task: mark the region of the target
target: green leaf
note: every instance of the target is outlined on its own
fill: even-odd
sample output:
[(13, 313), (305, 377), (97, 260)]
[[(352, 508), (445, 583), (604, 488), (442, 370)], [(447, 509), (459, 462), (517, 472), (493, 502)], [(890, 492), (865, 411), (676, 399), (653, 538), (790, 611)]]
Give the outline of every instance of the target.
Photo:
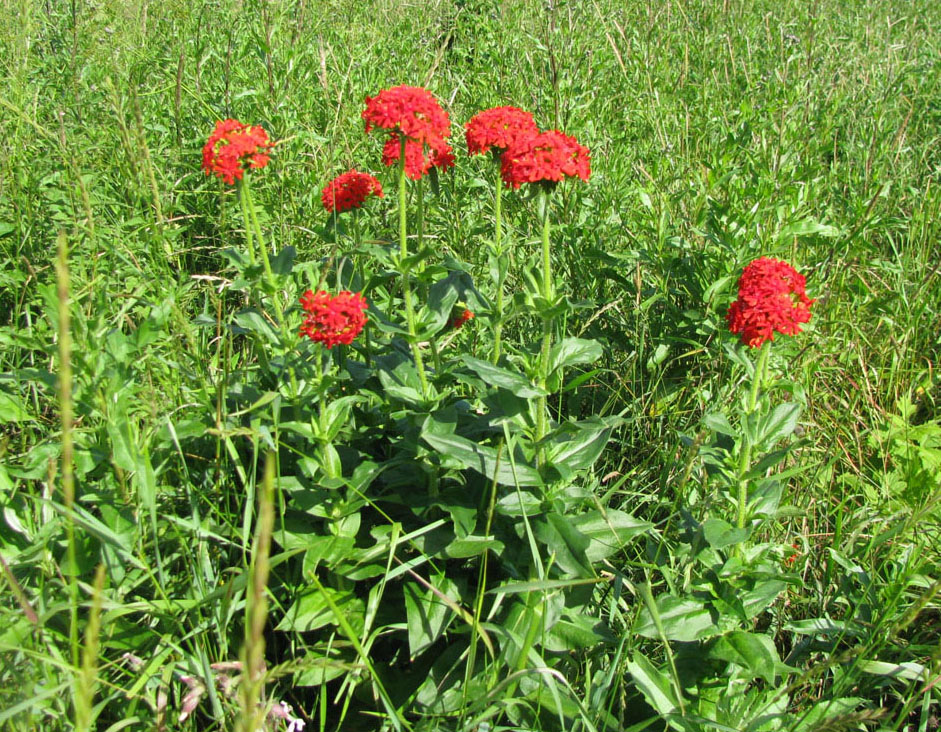
[[(840, 717), (850, 714), (863, 704), (868, 703), (865, 698), (848, 698), (827, 699), (816, 703), (798, 719), (796, 725), (790, 728), (792, 732), (815, 732), (826, 727), (825, 722)], [(834, 728), (844, 728), (840, 726)]]
[(421, 404), (422, 399), (420, 378), (414, 364), (403, 356), (397, 354), (389, 357), (376, 359), (379, 379), (387, 395), (413, 405)]
[(461, 559), (484, 554), (487, 550), (492, 550), (497, 553), (502, 552), (504, 545), (502, 542), (492, 537), (470, 535), (461, 538), (457, 538), (446, 547), (443, 552), (445, 556), (456, 559)]
[(554, 561), (556, 565), (566, 573), (582, 577), (588, 577), (593, 576), (589, 561), (586, 555), (586, 551), (590, 543), (588, 538), (579, 531), (566, 516), (556, 513), (550, 513), (542, 520), (535, 521), (533, 525), (535, 537), (546, 546), (550, 553), (555, 555)]
[(534, 467), (517, 460), (515, 464), (515, 472), (505, 449), (501, 454), (498, 466), (496, 449), (477, 444), (457, 435), (438, 435), (423, 429), (422, 437), (431, 448), (447, 456), (455, 459), (466, 467), (476, 470), (491, 480), (495, 479), (502, 485), (527, 487), (542, 485), (541, 477)]
[(617, 423), (617, 419), (602, 419), (595, 417), (579, 422), (569, 422), (561, 426), (552, 437), (547, 452), (549, 464), (565, 475), (565, 471), (572, 472), (588, 469), (597, 460), (608, 441), (613, 426)]
[(324, 593), (328, 593), (336, 606), (354, 628), (362, 629), (363, 625), (364, 602), (351, 592), (324, 587), (322, 591), (314, 590), (300, 596), (295, 601), (278, 624), (276, 630), (300, 632), (308, 631), (338, 623), (328, 603), (324, 597)]
[(573, 365), (591, 363), (599, 359), (603, 354), (603, 349), (597, 341), (593, 340), (574, 338), (566, 338), (555, 344), (550, 351), (550, 374), (559, 369), (563, 369)]
[(585, 551), (588, 560), (593, 563), (600, 561), (621, 550), (630, 539), (654, 529), (652, 523), (640, 520), (625, 512), (609, 508), (603, 513), (598, 510), (592, 510), (573, 519), (572, 524), (589, 539), (589, 544)]
[(839, 228), (829, 225), (824, 224), (809, 218), (786, 225), (779, 231), (779, 238), (785, 239), (793, 237), (814, 235), (824, 237), (838, 237), (843, 233)]
[(804, 635), (841, 636), (864, 637), (865, 633), (860, 625), (851, 621), (840, 621), (827, 618), (815, 618), (811, 619), (790, 622), (784, 626), (784, 630)]
[(548, 392), (533, 384), (524, 375), (470, 356), (464, 355), (462, 359), (466, 365), (487, 383), (510, 391), (517, 396), (525, 398), (545, 396)]
[(0, 391), (0, 424), (5, 424), (13, 422), (31, 421), (33, 419), (30, 415), (25, 405), (19, 396), (2, 391)]
[(714, 412), (710, 412), (705, 415), (702, 420), (703, 426), (712, 431), (718, 433), (733, 437), (737, 437), (737, 433), (729, 422), (727, 417), (723, 414)]
[(429, 289), (427, 302), (418, 315), (422, 332), (433, 334), (438, 332), (447, 323), (452, 309), (461, 296), (461, 293), (466, 286), (467, 274), (462, 272), (452, 272), (445, 277), (434, 283)]
[(634, 655), (632, 660), (627, 662), (627, 670), (631, 675), (637, 687), (654, 710), (662, 716), (669, 715), (677, 712), (680, 707), (674, 690), (668, 676), (659, 670), (638, 650)]
[(611, 632), (605, 624), (597, 618), (572, 611), (566, 611), (561, 619), (553, 625), (545, 646), (546, 650), (564, 653), (589, 648), (603, 642), (612, 642), (614, 638)]
[(770, 637), (743, 631), (734, 631), (726, 635), (719, 637), (709, 650), (708, 657), (732, 663), (744, 669), (748, 678), (761, 678), (773, 685), (778, 668), (781, 666), (781, 661)]
[(274, 258), (270, 259), (270, 265), (271, 269), (274, 274), (286, 276), (290, 274), (293, 268), (294, 261), (296, 257), (296, 248), (293, 246), (285, 246)]
[(272, 344), (278, 343), (278, 335), (273, 326), (264, 317), (261, 312), (254, 308), (249, 308), (241, 311), (234, 316), (234, 320), (237, 325), (235, 331), (239, 328), (244, 332), (250, 332), (260, 336)]
[(704, 537), (710, 546), (714, 549), (718, 550), (733, 545), (738, 544), (746, 540), (749, 533), (747, 529), (734, 527), (723, 520), (718, 518), (713, 517), (706, 520), (702, 525)]
[[(691, 598), (682, 598), (672, 595), (662, 595), (657, 598), (655, 604), (666, 640), (689, 642), (702, 640), (719, 635), (732, 628), (721, 628), (719, 624), (724, 621), (716, 613), (718, 622), (713, 619), (713, 611), (701, 601)], [(639, 612), (635, 627), (635, 633), (648, 638), (659, 639), (660, 637), (655, 621), (646, 607)]]
[[(413, 659), (421, 652), (433, 644), (443, 633), (453, 613), (445, 602), (431, 590), (427, 589), (415, 582), (406, 582), (403, 588), (405, 599), (407, 628), (410, 655)], [(437, 589), (452, 599), (456, 599), (458, 595), (455, 583), (441, 576), (437, 582)]]
[(759, 419), (755, 431), (756, 443), (760, 444), (764, 443), (769, 447), (786, 437), (792, 434), (797, 425), (801, 410), (800, 405), (794, 402), (786, 402), (775, 407), (771, 413)]
[(740, 598), (747, 618), (753, 618), (768, 608), (787, 587), (785, 582), (775, 579), (768, 579), (757, 582), (753, 589), (741, 594)]

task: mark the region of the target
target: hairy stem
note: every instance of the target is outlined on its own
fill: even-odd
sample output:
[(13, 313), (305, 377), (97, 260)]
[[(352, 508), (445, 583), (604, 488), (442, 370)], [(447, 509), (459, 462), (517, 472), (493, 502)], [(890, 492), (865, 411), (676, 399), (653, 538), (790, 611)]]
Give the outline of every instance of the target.
[[(403, 299), (405, 304), (407, 324), (410, 345), (420, 380), (423, 398), (427, 399), (429, 391), (422, 358), (416, 335), (415, 315), (411, 295), (410, 277), (408, 271), (403, 271)], [(400, 144), (399, 179), (399, 228), (400, 254), (403, 261), (407, 256), (407, 220), (406, 213), (407, 195), (405, 170), (406, 138), (403, 134)]]
[[(743, 431), (743, 438), (744, 442), (740, 458), (738, 473), (738, 493), (737, 528), (744, 528), (746, 523), (748, 484), (746, 477), (751, 461), (751, 455), (753, 446), (747, 432)], [(759, 391), (764, 378), (771, 344), (768, 340), (761, 346), (746, 407), (746, 420), (756, 411)]]

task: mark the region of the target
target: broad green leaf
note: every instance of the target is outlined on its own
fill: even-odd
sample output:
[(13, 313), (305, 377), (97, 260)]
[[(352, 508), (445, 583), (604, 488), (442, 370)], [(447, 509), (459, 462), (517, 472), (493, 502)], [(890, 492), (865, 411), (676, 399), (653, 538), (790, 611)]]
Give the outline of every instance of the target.
[(431, 334), (438, 332), (447, 323), (452, 309), (460, 297), (462, 292), (467, 287), (468, 274), (461, 272), (452, 272), (445, 277), (437, 281), (430, 287), (427, 300), (419, 315), (422, 330)]
[(589, 539), (589, 544), (585, 551), (589, 561), (593, 563), (600, 561), (619, 551), (634, 537), (652, 530), (653, 523), (640, 520), (625, 512), (614, 509), (608, 509), (603, 513), (598, 510), (593, 510), (572, 519), (572, 524)]
[(270, 265), (271, 269), (274, 274), (286, 276), (290, 274), (293, 268), (294, 261), (296, 257), (296, 248), (293, 246), (286, 246), (274, 257), (270, 259)]
[(765, 444), (769, 447), (786, 437), (792, 434), (797, 425), (801, 410), (800, 405), (792, 401), (777, 405), (769, 414), (759, 419), (755, 429), (755, 439), (758, 444)]
[(851, 621), (840, 621), (827, 618), (815, 618), (811, 619), (790, 622), (784, 626), (784, 630), (804, 635), (841, 636), (864, 637), (865, 633), (859, 625)]
[(531, 516), (538, 513), (542, 510), (542, 502), (538, 497), (527, 491), (510, 492), (499, 499), (496, 504), (496, 511), (502, 515), (515, 517), (524, 515)]
[(457, 460), (466, 467), (476, 470), (491, 480), (496, 479), (499, 484), (511, 486), (518, 485), (524, 487), (542, 485), (542, 480), (535, 468), (522, 462), (517, 461), (514, 469), (506, 450), (503, 450), (498, 464), (497, 451), (492, 448), (476, 444), (458, 435), (439, 435), (423, 430), (422, 437), (432, 449)]
[(727, 416), (721, 413), (710, 412), (703, 417), (702, 422), (704, 427), (718, 433), (733, 437), (737, 436), (736, 432), (729, 422)]
[(353, 627), (361, 629), (363, 624), (364, 603), (351, 592), (324, 587), (322, 591), (314, 589), (296, 599), (276, 627), (276, 630), (300, 632), (309, 631), (332, 624), (339, 624), (324, 596), (328, 592), (334, 604), (343, 614)]
[(807, 236), (814, 235), (824, 237), (838, 237), (843, 233), (839, 228), (829, 225), (824, 224), (809, 218), (786, 225), (779, 231), (779, 237), (783, 239), (800, 236)]
[[(410, 655), (413, 659), (421, 652), (433, 644), (441, 635), (447, 626), (448, 621), (453, 614), (447, 604), (434, 592), (415, 582), (408, 581), (404, 585), (403, 590), (405, 598), (407, 629)], [(452, 599), (457, 599), (458, 594), (454, 583), (441, 576), (434, 584), (438, 590)]]
[(749, 678), (761, 678), (772, 685), (781, 662), (772, 640), (769, 636), (740, 631), (734, 631), (726, 635), (719, 637), (709, 650), (708, 657), (736, 664), (747, 672)]
[(863, 672), (871, 674), (914, 681), (926, 680), (930, 674), (930, 670), (922, 664), (914, 662), (902, 662), (898, 664), (871, 660), (864, 660), (859, 663), (859, 667)]
[[(722, 617), (718, 617), (718, 623), (713, 619), (714, 612), (701, 601), (691, 598), (682, 598), (671, 595), (660, 595), (655, 602), (665, 637), (669, 640), (687, 642), (707, 639), (723, 633), (732, 627), (721, 627)], [(635, 633), (648, 638), (659, 639), (660, 635), (655, 622), (648, 609), (644, 606), (639, 613), (635, 626)], [(726, 621), (727, 625), (733, 621)]]
[(851, 713), (862, 705), (867, 703), (867, 699), (855, 697), (851, 698), (845, 698), (827, 699), (816, 703), (807, 711), (797, 718), (794, 726), (790, 727), (790, 732), (814, 732), (829, 727), (824, 723), (828, 720), (839, 718)]
[(487, 383), (510, 391), (517, 396), (525, 398), (536, 397), (548, 394), (545, 390), (531, 383), (524, 375), (470, 356), (464, 355), (462, 359), (466, 365)]
[(550, 553), (555, 555), (554, 561), (556, 565), (566, 573), (582, 577), (587, 577), (593, 575), (586, 552), (590, 543), (588, 538), (579, 531), (566, 516), (556, 513), (550, 513), (542, 519), (533, 522), (533, 527), (536, 538), (544, 544)]
[(503, 550), (504, 546), (502, 542), (492, 537), (478, 536), (471, 535), (461, 538), (457, 538), (449, 544), (444, 550), (444, 554), (450, 558), (461, 559), (482, 554), (489, 550), (499, 553)]
[(0, 424), (5, 424), (13, 422), (29, 421), (33, 419), (21, 398), (17, 395), (0, 391)]
[(413, 363), (403, 357), (397, 355), (385, 358), (377, 359), (378, 375), (384, 389), (388, 395), (414, 405), (422, 402), (421, 383), (418, 373)]
[(704, 537), (710, 546), (714, 549), (718, 550), (733, 545), (738, 544), (746, 540), (748, 536), (748, 530), (744, 528), (738, 528), (734, 527), (725, 521), (715, 517), (711, 517), (704, 522), (702, 526)]
[(598, 341), (578, 338), (565, 338), (554, 345), (550, 352), (550, 374), (558, 369), (563, 369), (573, 365), (592, 363), (603, 356), (603, 349)]
[(637, 651), (631, 660), (627, 662), (627, 670), (631, 675), (637, 687), (654, 710), (662, 716), (672, 714), (679, 710), (679, 703), (669, 677), (658, 669), (641, 653)]
[(248, 308), (241, 311), (234, 316), (235, 323), (245, 332), (250, 332), (260, 336), (271, 344), (276, 344), (279, 339), (278, 335), (273, 326), (256, 308)]
[(753, 618), (768, 608), (787, 587), (785, 582), (775, 579), (766, 579), (758, 582), (752, 590), (742, 593), (740, 597), (744, 611), (749, 619)]
[(567, 653), (576, 650), (589, 648), (603, 642), (612, 642), (614, 637), (605, 623), (597, 618), (582, 614), (566, 611), (561, 619), (553, 625), (544, 648), (550, 651)]
[(593, 418), (587, 420), (566, 423), (553, 435), (547, 452), (549, 463), (563, 474), (585, 470), (592, 466), (601, 454), (608, 441), (612, 428), (617, 421)]

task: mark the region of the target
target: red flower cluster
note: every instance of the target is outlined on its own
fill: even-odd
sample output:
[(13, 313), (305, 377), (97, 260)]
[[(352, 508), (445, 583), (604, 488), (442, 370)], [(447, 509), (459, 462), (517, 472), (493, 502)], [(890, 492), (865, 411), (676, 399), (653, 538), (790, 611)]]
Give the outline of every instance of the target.
[(450, 134), (450, 123), (448, 114), (444, 111), (431, 93), (423, 88), (403, 85), (381, 91), (374, 97), (366, 97), (366, 108), (362, 114), (367, 134), (374, 126), (401, 133), (412, 140), (429, 145), (433, 149), (439, 149), (445, 144), (445, 140)]
[(368, 195), (375, 195), (380, 198), (384, 196), (381, 184), (374, 176), (353, 169), (332, 180), (322, 191), (322, 202), (325, 209), (329, 212), (334, 210), (338, 213), (361, 207)]
[[(431, 148), (426, 152), (422, 143), (406, 138), (405, 161), (405, 172), (407, 177), (413, 180), (418, 180), (434, 166), (443, 171), (454, 166), (455, 158), (449, 145), (445, 144), (438, 148)], [(393, 166), (398, 163), (401, 153), (401, 145), (399, 137), (393, 133), (385, 143), (382, 154), (382, 163), (387, 166)]]
[(367, 321), (364, 311), (369, 307), (361, 293), (352, 293), (344, 290), (333, 296), (324, 291), (319, 291), (315, 294), (308, 289), (300, 298), (301, 306), (307, 314), (300, 330), (300, 334), (323, 344), (329, 349), (338, 344), (349, 345), (362, 330)]
[(474, 318), (475, 314), (469, 309), (465, 309), (459, 314), (451, 319), (450, 324), (452, 328), (457, 329), (461, 328), (466, 322)]
[(738, 282), (738, 299), (730, 306), (727, 316), (730, 332), (741, 335), (742, 342), (755, 349), (769, 340), (773, 341), (775, 332), (793, 336), (801, 331), (800, 324), (809, 322), (811, 316), (810, 307), (815, 301), (806, 297), (806, 279), (790, 265), (785, 262), (769, 257), (762, 257), (752, 262), (745, 267)]
[(243, 178), (245, 167), (259, 169), (265, 167), (270, 158), (266, 151), (274, 145), (263, 128), (243, 124), (234, 118), (217, 122), (214, 130), (208, 139), (202, 151), (203, 161), (202, 166), (207, 175), (214, 174), (230, 185)]
[(471, 154), (482, 154), (494, 147), (500, 153), (519, 144), (526, 139), (539, 135), (538, 127), (530, 113), (511, 106), (505, 106), (489, 109), (478, 113), (465, 124), (465, 133), (468, 149)]
[(522, 183), (536, 183), (544, 181), (559, 182), (566, 176), (577, 176), (587, 182), (590, 176), (590, 153), (587, 148), (579, 144), (575, 138), (553, 130), (523, 140), (506, 152), (502, 159), (501, 173), (506, 184), (518, 189)]

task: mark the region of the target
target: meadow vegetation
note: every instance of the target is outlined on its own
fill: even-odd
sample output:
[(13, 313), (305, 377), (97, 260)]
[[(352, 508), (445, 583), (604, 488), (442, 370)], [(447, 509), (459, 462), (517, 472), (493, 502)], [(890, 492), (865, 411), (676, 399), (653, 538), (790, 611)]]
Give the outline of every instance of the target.
[[(941, 5), (936, 2), (508, 0), (297, 0), (7, 1), (0, 8), (0, 507), (0, 727), (12, 730), (663, 730), (695, 731), (938, 730), (941, 716), (941, 270)], [(495, 235), (494, 161), (467, 153), (463, 124), (479, 111), (507, 104), (530, 111), (541, 130), (562, 130), (591, 151), (591, 178), (501, 191), (500, 236)], [(364, 99), (401, 84), (429, 89), (449, 114), (455, 165), (413, 182), (381, 162), (384, 135), (363, 132)], [(726, 323), (744, 266), (764, 256), (788, 262), (805, 277), (812, 315), (799, 332), (750, 349)], [(201, 151), (217, 120), (262, 126), (272, 141), (269, 163), (233, 186), (201, 170)], [(299, 333), (315, 305), (304, 291), (363, 293), (365, 330), (329, 349)], [(326, 212), (321, 190), (352, 167), (376, 175), (384, 191), (353, 212)]]

